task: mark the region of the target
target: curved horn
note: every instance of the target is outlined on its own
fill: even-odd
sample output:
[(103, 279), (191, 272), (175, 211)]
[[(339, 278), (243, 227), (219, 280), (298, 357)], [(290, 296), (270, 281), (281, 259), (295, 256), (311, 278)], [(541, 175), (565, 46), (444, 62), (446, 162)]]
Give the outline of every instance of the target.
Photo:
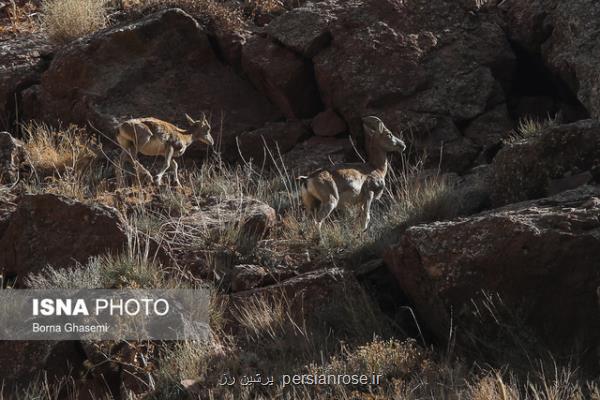
[(192, 118), (186, 113), (185, 112), (185, 116), (189, 124), (194, 124), (196, 121)]

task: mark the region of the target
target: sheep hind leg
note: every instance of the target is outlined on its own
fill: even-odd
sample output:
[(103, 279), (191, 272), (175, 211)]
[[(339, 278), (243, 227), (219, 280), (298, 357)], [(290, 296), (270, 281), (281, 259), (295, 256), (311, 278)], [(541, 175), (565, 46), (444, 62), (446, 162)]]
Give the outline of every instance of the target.
[(130, 153), (131, 158), (136, 171), (136, 174), (139, 179), (140, 175), (140, 169), (142, 173), (151, 183), (154, 179), (154, 178), (150, 172), (145, 168), (134, 153)]
[(302, 189), (301, 194), (302, 202), (307, 213), (313, 213), (319, 206), (320, 201), (306, 190), (307, 189)]
[(317, 228), (320, 236), (323, 222), (333, 211), (337, 207), (338, 203), (338, 199), (332, 195), (325, 201), (321, 202), (317, 215)]
[(151, 131), (147, 127), (143, 126), (141, 127), (134, 127), (134, 141), (131, 146), (127, 149), (135, 168), (138, 179), (140, 175), (139, 172), (141, 170), (143, 174), (150, 182), (154, 182), (154, 178), (147, 168), (145, 168), (139, 160), (137, 156), (138, 150), (144, 147), (151, 139), (153, 135)]

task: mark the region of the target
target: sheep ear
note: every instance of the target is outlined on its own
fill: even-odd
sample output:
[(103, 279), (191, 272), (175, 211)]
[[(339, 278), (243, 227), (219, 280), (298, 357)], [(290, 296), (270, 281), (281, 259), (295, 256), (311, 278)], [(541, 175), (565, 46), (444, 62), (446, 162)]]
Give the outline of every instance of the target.
[(195, 122), (193, 118), (191, 118), (186, 112), (185, 116), (189, 124), (193, 125), (196, 121)]
[(378, 117), (374, 116), (367, 116), (362, 118), (363, 126), (365, 131), (371, 136), (385, 132), (385, 127), (382, 121)]

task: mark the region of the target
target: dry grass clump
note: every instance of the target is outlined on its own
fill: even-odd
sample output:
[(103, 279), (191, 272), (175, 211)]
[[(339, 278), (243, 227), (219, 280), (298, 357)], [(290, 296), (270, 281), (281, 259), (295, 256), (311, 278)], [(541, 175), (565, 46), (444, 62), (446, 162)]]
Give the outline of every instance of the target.
[[(197, 382), (188, 393), (209, 398), (285, 398), (312, 398), (308, 396), (297, 397), (297, 391), (304, 388), (282, 387), (280, 377), (284, 374), (302, 373), (306, 374), (316, 371), (317, 366), (327, 361), (331, 355), (341, 355), (351, 341), (356, 340), (361, 344), (380, 333), (381, 321), (375, 323), (369, 315), (351, 316), (352, 313), (362, 312), (366, 309), (355, 304), (350, 307), (336, 307), (335, 300), (325, 307), (331, 308), (332, 313), (324, 318), (300, 315), (301, 308), (282, 292), (274, 291), (271, 295), (257, 296), (237, 300), (225, 315), (227, 330), (235, 326), (235, 336), (222, 330), (216, 331), (210, 342), (202, 343), (184, 342), (165, 348), (158, 363), (159, 367), (155, 372), (156, 390), (150, 398), (159, 399), (182, 398), (186, 392), (182, 383), (183, 379)], [(238, 382), (244, 376), (260, 374), (265, 377), (272, 376), (276, 379), (272, 387), (244, 387), (239, 385), (225, 388), (218, 384), (224, 374), (235, 376)], [(314, 329), (314, 323), (337, 323), (334, 313), (353, 327), (342, 331), (330, 328)], [(307, 389), (306, 393), (314, 395), (320, 390)], [(355, 332), (365, 333), (355, 336)]]
[(30, 171), (29, 178), (24, 180), (26, 191), (33, 193), (51, 193), (64, 195), (82, 201), (89, 201), (95, 199), (98, 194), (108, 189), (106, 174), (111, 163), (100, 155), (101, 148), (95, 136), (91, 135), (84, 129), (71, 125), (64, 129), (54, 129), (44, 124), (31, 122), (23, 127), (25, 143), (26, 164)]
[(21, 2), (13, 1), (7, 4), (4, 9), (0, 9), (0, 38), (10, 35), (12, 36), (24, 33), (35, 32), (38, 28), (37, 17), (38, 5), (32, 1)]
[(144, 261), (137, 257), (123, 254), (114, 256), (105, 255), (93, 258), (85, 265), (80, 265), (70, 269), (47, 267), (39, 273), (29, 275), (26, 279), (26, 286), (38, 289), (72, 289), (87, 288), (91, 289), (100, 288), (158, 288), (169, 287), (171, 282), (165, 280), (168, 274), (158, 263), (151, 261)]
[(145, 239), (143, 234), (139, 232), (130, 232), (126, 252), (114, 255), (108, 254), (90, 258), (86, 265), (79, 265), (70, 269), (47, 266), (40, 273), (28, 275), (25, 281), (26, 287), (37, 289), (77, 289), (81, 288), (90, 289), (101, 288), (105, 289), (174, 288), (185, 287), (185, 280), (182, 272), (172, 268), (168, 270), (159, 262), (150, 250), (152, 246), (149, 240)]
[(239, 8), (221, 1), (215, 0), (126, 0), (122, 2), (125, 11), (133, 16), (141, 14), (144, 15), (161, 9), (172, 8), (179, 8), (187, 12), (191, 15), (201, 20), (214, 28), (224, 31), (237, 31), (245, 26), (243, 16)]
[(28, 157), (28, 162), (37, 174), (41, 176), (48, 176), (56, 173), (61, 174), (68, 170), (85, 169), (96, 156), (95, 149), (98, 145), (94, 137), (88, 134), (85, 130), (74, 125), (70, 125), (65, 129), (54, 129), (42, 123), (31, 122), (24, 127), (25, 147)]
[(517, 127), (513, 133), (507, 140), (509, 143), (537, 136), (542, 133), (543, 130), (550, 127), (557, 126), (558, 122), (557, 118), (553, 118), (549, 116), (545, 119), (540, 119), (533, 117), (527, 116), (519, 120)]
[(57, 43), (66, 43), (83, 36), (96, 31), (106, 26), (107, 22), (107, 13), (105, 5), (105, 0), (46, 0), (43, 5), (43, 9), (42, 24), (51, 40)]
[(271, 16), (280, 14), (286, 10), (286, 6), (283, 1), (279, 0), (244, 0), (244, 14), (256, 21), (258, 17), (259, 18), (264, 15), (271, 15)]

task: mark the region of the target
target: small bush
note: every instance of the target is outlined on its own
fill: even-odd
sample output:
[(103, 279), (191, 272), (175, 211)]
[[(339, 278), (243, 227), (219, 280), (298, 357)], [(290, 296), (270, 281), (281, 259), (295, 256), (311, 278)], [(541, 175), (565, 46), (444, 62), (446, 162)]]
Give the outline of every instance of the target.
[(55, 42), (60, 43), (66, 43), (102, 28), (107, 24), (107, 17), (105, 5), (105, 0), (48, 0), (44, 3), (42, 23), (50, 39)]
[(82, 201), (88, 201), (107, 188), (106, 175), (108, 168), (108, 162), (99, 156), (101, 147), (96, 138), (83, 129), (71, 124), (67, 129), (54, 129), (40, 123), (30, 123), (24, 127), (26, 163), (30, 169), (31, 173), (30, 179), (25, 182), (26, 191), (30, 193), (53, 193), (62, 195)]
[(183, 285), (181, 277), (177, 271), (168, 271), (150, 256), (148, 244), (137, 244), (138, 239), (130, 238), (127, 252), (117, 255), (104, 255), (91, 258), (86, 265), (79, 265), (71, 269), (62, 268), (58, 269), (48, 266), (39, 273), (28, 275), (25, 283), (27, 287), (38, 289), (92, 289), (99, 288), (116, 289), (129, 288), (133, 289), (146, 288), (178, 288)]
[(557, 119), (549, 116), (545, 119), (539, 119), (532, 117), (528, 117), (521, 118), (516, 129), (513, 134), (509, 137), (508, 141), (512, 142), (536, 136), (540, 134), (543, 130), (549, 127), (556, 126), (558, 123)]
[(71, 125), (65, 129), (54, 129), (42, 123), (30, 123), (24, 127), (25, 145), (25, 149), (28, 156), (28, 160), (35, 172), (41, 176), (47, 176), (56, 173), (60, 174), (69, 169), (76, 170), (84, 169), (96, 155), (93, 148), (97, 146), (96, 140), (85, 132), (87, 131), (74, 125)]

